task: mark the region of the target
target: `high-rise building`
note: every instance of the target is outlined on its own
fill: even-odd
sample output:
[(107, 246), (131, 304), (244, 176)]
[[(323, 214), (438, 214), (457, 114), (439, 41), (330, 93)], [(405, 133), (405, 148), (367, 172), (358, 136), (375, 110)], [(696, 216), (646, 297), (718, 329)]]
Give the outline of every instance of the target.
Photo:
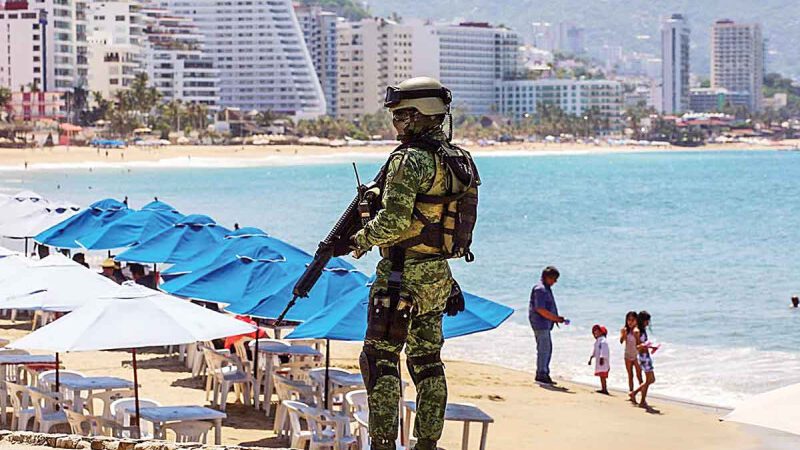
[(338, 22), (337, 27), (337, 55), (338, 63), (337, 86), (337, 116), (352, 119), (365, 114), (375, 114), (381, 109), (387, 86), (396, 84), (412, 76), (413, 72), (413, 27), (380, 18), (368, 18), (355, 22)]
[(468, 114), (479, 115), (497, 112), (497, 107), (494, 86), (497, 81), (520, 78), (524, 69), (521, 48), (522, 44), (520, 36), (514, 31), (503, 27), (495, 27), (485, 23), (463, 23), (456, 25), (437, 25), (436, 29), (439, 40), (440, 64), (440, 81), (453, 92), (454, 106), (464, 108)]
[(6, 3), (6, 7), (0, 11), (0, 85), (14, 91), (23, 91), (35, 86), (39, 89), (44, 89), (43, 71), (46, 52), (43, 45), (41, 24), (42, 12), (38, 10), (29, 10), (26, 3), (22, 9), (15, 9), (14, 3)]
[[(33, 87), (43, 91), (70, 91), (77, 87), (85, 85), (85, 80), (81, 76), (78, 54), (79, 47), (85, 47), (85, 43), (78, 42), (78, 22), (82, 22), (84, 2), (72, 2), (61, 0), (17, 0), (5, 2), (0, 10), (0, 38), (3, 42), (3, 52), (7, 57), (2, 63), (11, 69), (5, 71), (9, 76), (4, 77), (9, 88), (16, 90), (22, 85)], [(12, 29), (20, 33), (11, 33)]]
[(337, 100), (336, 96), (337, 88), (337, 35), (336, 24), (343, 19), (332, 12), (326, 11), (318, 6), (303, 6), (295, 5), (295, 12), (309, 53), (326, 100), (327, 114), (334, 117), (337, 113)]
[(551, 22), (534, 22), (531, 24), (532, 32), (532, 42), (534, 47), (552, 52), (561, 52), (574, 55), (580, 55), (585, 53), (585, 30), (569, 22), (549, 23)]
[(724, 88), (731, 92), (745, 92), (750, 95), (749, 108), (755, 112), (761, 108), (763, 81), (765, 72), (764, 61), (764, 43), (760, 24), (740, 24), (728, 19), (717, 21), (712, 28), (711, 57), (711, 88)]
[(674, 14), (663, 20), (661, 25), (662, 65), (662, 112), (672, 114), (687, 111), (689, 106), (689, 88), (690, 28), (685, 16), (681, 14)]
[(288, 114), (298, 119), (317, 117), (326, 113), (325, 98), (295, 15), (291, 0), (194, 0), (158, 0), (159, 5), (168, 9), (179, 16), (191, 18), (205, 37), (205, 46), (219, 73), (220, 105), (227, 107), (235, 107), (247, 111), (254, 110)]
[(558, 33), (555, 26), (548, 22), (534, 22), (531, 24), (532, 30), (532, 43), (534, 47), (551, 52), (558, 50)]
[(142, 68), (143, 44), (142, 19), (139, 2), (126, 0), (92, 2), (87, 5), (86, 14), (86, 37), (88, 53), (87, 70), (88, 91), (99, 92), (105, 98), (110, 98), (118, 91), (128, 88)]
[(156, 88), (162, 96), (163, 101), (177, 100), (186, 103), (195, 103), (207, 105), (211, 110), (216, 109), (219, 99), (218, 83), (219, 75), (211, 58), (204, 53), (203, 36), (197, 29), (191, 19), (175, 15), (169, 10), (146, 4), (141, 11), (146, 39), (144, 65), (150, 84)]
[(556, 106), (568, 115), (587, 117), (590, 111), (607, 124), (607, 131), (618, 130), (621, 124), (621, 114), (623, 106), (623, 89), (621, 83), (611, 80), (581, 80), (559, 79), (545, 79), (541, 80), (516, 80), (498, 81), (495, 86), (499, 114), (519, 119), (536, 114), (542, 105)]

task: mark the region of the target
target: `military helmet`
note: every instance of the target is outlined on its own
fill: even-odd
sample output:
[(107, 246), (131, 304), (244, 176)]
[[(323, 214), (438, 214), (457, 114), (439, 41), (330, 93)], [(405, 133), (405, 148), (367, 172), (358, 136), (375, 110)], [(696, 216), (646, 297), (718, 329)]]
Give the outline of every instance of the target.
[(404, 81), (396, 86), (389, 86), (387, 89), (384, 106), (393, 112), (397, 110), (409, 108), (414, 108), (424, 115), (434, 115), (447, 114), (449, 111), (449, 106), (452, 100), (451, 92), (437, 80), (429, 77), (416, 77)]

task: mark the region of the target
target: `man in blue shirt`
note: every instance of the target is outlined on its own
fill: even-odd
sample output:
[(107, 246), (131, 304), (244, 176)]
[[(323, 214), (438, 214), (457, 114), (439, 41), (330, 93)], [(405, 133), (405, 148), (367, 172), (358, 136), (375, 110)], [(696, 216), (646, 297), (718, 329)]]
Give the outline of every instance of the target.
[(550, 385), (555, 384), (549, 374), (549, 367), (552, 351), (551, 331), (555, 323), (565, 323), (565, 318), (558, 315), (558, 309), (552, 291), (552, 287), (558, 280), (560, 273), (554, 266), (548, 266), (543, 270), (540, 282), (535, 285), (531, 293), (529, 309), (529, 320), (534, 332), (537, 349), (537, 362), (536, 381)]

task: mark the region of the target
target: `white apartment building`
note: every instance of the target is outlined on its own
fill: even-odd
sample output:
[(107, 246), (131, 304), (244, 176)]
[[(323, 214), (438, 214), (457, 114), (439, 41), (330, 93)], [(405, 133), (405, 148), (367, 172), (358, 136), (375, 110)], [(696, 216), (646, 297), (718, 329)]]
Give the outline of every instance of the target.
[(545, 79), (543, 80), (520, 80), (498, 81), (494, 86), (497, 100), (498, 112), (502, 115), (520, 119), (537, 113), (539, 106), (544, 104), (556, 106), (569, 115), (578, 116), (586, 115), (590, 111), (594, 110), (602, 117), (608, 119), (613, 130), (619, 127), (623, 106), (623, 87), (618, 81), (604, 80)]
[(486, 23), (462, 23), (457, 25), (435, 25), (436, 31), (439, 41), (440, 81), (453, 92), (453, 106), (462, 108), (469, 114), (476, 115), (489, 114), (498, 111), (495, 93), (496, 81), (520, 78), (523, 70), (520, 36), (514, 31), (504, 28), (491, 26)]
[(341, 22), (337, 24), (337, 39), (338, 79), (337, 84), (338, 116), (350, 119), (366, 114), (373, 114), (382, 109), (387, 86), (396, 84), (413, 76), (413, 27), (380, 18), (369, 18), (356, 22)]
[(296, 16), (319, 81), (325, 96), (327, 115), (337, 116), (337, 23), (344, 20), (332, 12), (326, 11), (318, 6), (305, 6), (295, 5)]
[(20, 91), (29, 90), (31, 86), (43, 87), (43, 63), (42, 32), (39, 24), (40, 16), (39, 11), (26, 9), (22, 10), (0, 10), (0, 86), (6, 87), (13, 91)]
[(168, 9), (177, 15), (191, 18), (204, 36), (207, 54), (212, 57), (219, 74), (220, 106), (233, 107), (248, 111), (255, 110), (289, 114), (297, 119), (318, 117), (326, 112), (325, 98), (296, 18), (291, 0), (159, 0), (158, 5)]
[(145, 42), (144, 70), (148, 75), (149, 83), (157, 89), (162, 96), (163, 101), (179, 100), (185, 103), (195, 103), (207, 105), (211, 110), (215, 110), (219, 102), (219, 75), (213, 63), (213, 59), (204, 54), (203, 47), (203, 36), (190, 18), (177, 16), (167, 9), (145, 4), (141, 11), (143, 18)]
[(687, 111), (689, 107), (689, 89), (690, 29), (687, 19), (681, 14), (674, 14), (663, 20), (661, 25), (662, 65), (662, 100), (661, 111), (668, 114), (673, 114)]
[(38, 89), (45, 91), (71, 91), (77, 87), (86, 87), (86, 82), (85, 1), (51, 0), (16, 0), (4, 2), (0, 11), (0, 40), (2, 44), (4, 57), (0, 64), (5, 65), (4, 70), (0, 71), (0, 79), (13, 90), (18, 90), (20, 85), (31, 86), (35, 83)]
[(733, 92), (745, 92), (750, 94), (749, 108), (754, 111), (761, 109), (763, 80), (765, 71), (764, 62), (764, 43), (760, 24), (742, 24), (729, 20), (719, 20), (712, 26), (711, 65), (711, 88), (723, 88)]
[(88, 4), (87, 13), (88, 77), (88, 89), (92, 92), (100, 92), (104, 98), (112, 98), (117, 91), (128, 88), (142, 68), (144, 37), (142, 27), (142, 17), (139, 3), (134, 1), (117, 0), (92, 2)]

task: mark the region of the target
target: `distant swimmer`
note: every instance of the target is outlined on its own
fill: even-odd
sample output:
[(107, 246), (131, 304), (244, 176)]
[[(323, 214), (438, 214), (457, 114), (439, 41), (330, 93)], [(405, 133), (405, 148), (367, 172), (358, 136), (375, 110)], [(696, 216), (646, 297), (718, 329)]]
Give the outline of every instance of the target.
[(797, 296), (792, 296), (791, 299), (792, 307), (795, 308), (796, 308), (800, 307), (800, 298)]

